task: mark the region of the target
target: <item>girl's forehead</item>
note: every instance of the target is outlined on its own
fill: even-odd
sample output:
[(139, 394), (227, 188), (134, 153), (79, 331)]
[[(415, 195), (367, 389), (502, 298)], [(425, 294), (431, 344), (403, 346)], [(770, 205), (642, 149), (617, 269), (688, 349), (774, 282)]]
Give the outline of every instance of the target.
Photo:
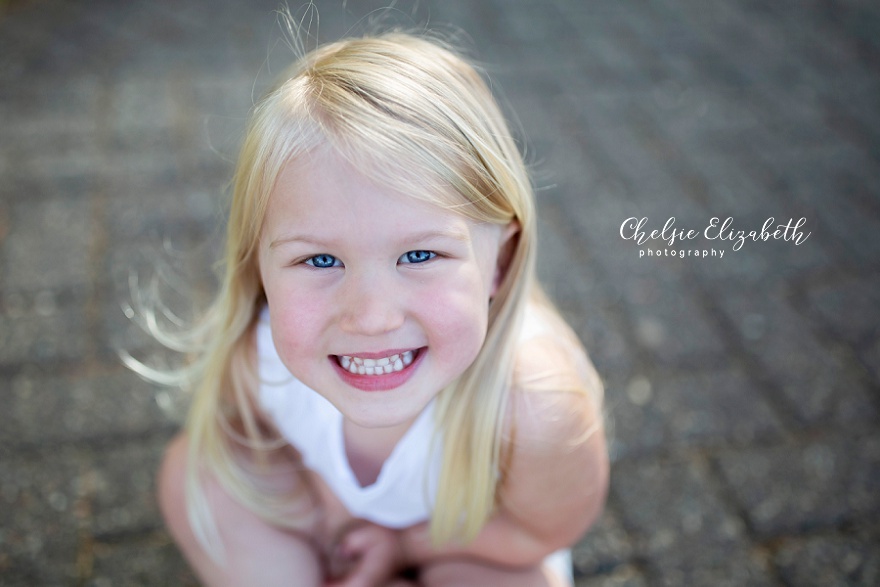
[(452, 208), (430, 193), (430, 187), (415, 181), (401, 185), (389, 185), (362, 171), (333, 150), (325, 149), (292, 160), (284, 165), (271, 193), (264, 226), (270, 233), (308, 230), (312, 232), (334, 233), (347, 230), (366, 231), (370, 229), (417, 233), (422, 232), (466, 236), (479, 224)]
[(462, 199), (448, 186), (431, 185), (429, 172), (420, 173), (416, 172), (402, 176), (393, 169), (357, 166), (331, 148), (320, 148), (301, 155), (285, 163), (280, 172), (270, 196), (269, 208), (295, 210), (301, 214), (326, 212), (331, 213), (349, 209), (361, 209), (366, 212), (391, 205), (396, 209), (405, 208), (412, 214), (445, 217), (462, 217), (449, 202)]

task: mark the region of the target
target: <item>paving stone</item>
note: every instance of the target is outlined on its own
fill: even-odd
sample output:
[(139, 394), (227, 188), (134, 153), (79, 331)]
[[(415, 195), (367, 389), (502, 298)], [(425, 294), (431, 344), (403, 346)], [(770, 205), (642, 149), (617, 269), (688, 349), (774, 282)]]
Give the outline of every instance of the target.
[[(661, 163), (642, 140), (637, 129), (629, 125), (621, 126), (620, 119), (626, 120), (627, 109), (626, 104), (633, 98), (624, 98), (614, 101), (611, 112), (589, 112), (580, 117), (581, 133), (585, 133), (585, 140), (590, 142), (608, 158), (615, 169), (632, 184), (642, 186), (643, 190), (632, 194), (633, 199), (642, 208), (644, 216), (666, 217), (674, 215), (677, 210), (683, 207), (681, 199), (681, 190)], [(586, 98), (572, 92), (571, 102), (583, 104)]]
[(572, 549), (572, 556), (575, 575), (589, 577), (612, 571), (630, 560), (633, 555), (633, 548), (630, 538), (619, 522), (616, 514), (608, 507), (601, 518)]
[[(629, 250), (627, 260), (619, 257), (610, 265), (605, 256), (599, 259), (606, 272), (615, 275), (613, 289), (624, 306), (631, 330), (630, 335), (654, 362), (668, 365), (691, 364), (697, 365), (720, 361), (724, 355), (726, 348), (713, 321), (705, 311), (684, 277), (686, 263), (703, 263), (706, 259), (694, 259), (682, 261), (653, 258), (639, 258), (633, 250)], [(629, 243), (620, 243), (617, 250), (622, 251), (626, 248)]]
[(821, 587), (851, 586), (868, 587), (880, 584), (880, 542), (878, 533), (862, 532), (855, 535), (840, 535), (836, 534), (787, 539), (783, 541), (773, 558), (780, 575), (787, 584), (809, 587)]
[[(687, 265), (709, 261), (691, 258), (678, 258), (679, 249), (694, 249), (676, 242), (673, 248), (677, 256), (654, 256), (656, 251), (669, 248), (664, 241), (651, 241), (641, 247), (634, 242), (621, 237), (621, 227), (628, 218), (648, 218), (647, 231), (659, 230), (668, 219), (674, 217), (673, 226), (677, 227), (688, 222), (675, 214), (681, 206), (663, 208), (656, 206), (650, 209), (665, 214), (658, 218), (649, 216), (648, 209), (631, 200), (629, 194), (631, 182), (615, 175), (581, 178), (580, 187), (572, 172), (572, 177), (563, 177), (561, 205), (570, 210), (584, 208), (590, 212), (582, 214), (559, 214), (553, 218), (556, 224), (571, 222), (574, 233), (586, 242), (588, 251), (613, 279), (609, 283), (617, 295), (642, 310), (649, 304), (672, 315), (665, 317), (665, 322), (679, 322), (682, 313), (696, 314), (676, 324), (675, 329), (694, 328), (694, 332), (680, 335), (683, 340), (698, 339), (703, 342), (702, 349), (714, 346), (714, 350), (720, 350), (719, 340), (712, 333), (686, 286), (679, 281), (685, 277)], [(674, 341), (665, 341), (670, 344), (656, 344), (664, 359), (687, 351), (677, 348)], [(638, 318), (644, 322), (658, 322), (655, 316), (645, 315)], [(607, 166), (600, 156), (598, 167)], [(693, 219), (693, 212), (685, 213)], [(670, 299), (659, 299), (666, 294)], [(677, 302), (679, 310), (672, 309)], [(646, 256), (650, 247), (651, 257)]]
[(686, 362), (694, 364), (712, 361), (724, 354), (725, 348), (713, 325), (697, 301), (687, 289), (670, 289), (658, 284), (653, 280), (644, 280), (646, 287), (640, 291), (653, 290), (657, 297), (643, 305), (631, 307), (637, 341), (649, 351), (651, 357), (666, 364), (680, 364)]
[(745, 526), (710, 488), (708, 478), (709, 473), (704, 466), (690, 462), (677, 460), (667, 461), (658, 459), (650, 461), (634, 461), (618, 463), (615, 468), (611, 486), (617, 507), (626, 528), (632, 532), (639, 552), (653, 559), (672, 556), (674, 552), (683, 553), (704, 546), (716, 546), (732, 550), (745, 542)]
[(180, 554), (177, 548), (165, 532), (147, 535), (144, 539), (115, 542), (100, 542), (94, 545), (92, 571), (88, 583), (89, 587), (147, 587), (157, 585), (172, 585), (182, 587), (197, 587), (199, 583)]
[(43, 443), (54, 446), (113, 435), (138, 435), (166, 426), (170, 421), (157, 404), (157, 391), (128, 372), (117, 369), (116, 373), (91, 376), (47, 376), (41, 373), (25, 372), (9, 380), (0, 382), (0, 397), (5, 408), (0, 416), (0, 441), (12, 445), (21, 444), (37, 446)]
[(643, 587), (649, 584), (646, 580), (643, 574), (633, 567), (629, 566), (625, 566), (615, 569), (612, 573), (605, 575), (596, 575), (588, 577), (579, 577), (575, 579), (575, 587)]
[[(3, 583), (4, 587), (28, 587), (38, 584), (49, 585), (46, 583), (40, 583), (41, 579), (37, 570), (33, 569), (35, 565), (31, 565), (25, 561), (15, 559), (6, 555), (0, 566), (0, 572), (3, 572)], [(62, 582), (55, 583), (59, 585), (65, 584)]]
[(105, 213), (108, 223), (108, 236), (116, 242), (135, 239), (160, 241), (164, 236), (174, 236), (180, 239), (197, 240), (200, 232), (204, 233), (217, 232), (223, 220), (222, 211), (227, 198), (223, 186), (231, 177), (230, 170), (212, 184), (207, 186), (205, 181), (187, 182), (181, 178), (162, 176), (145, 177), (144, 182), (132, 185), (130, 181), (118, 178), (108, 186), (107, 192), (112, 195), (107, 200)]
[(212, 269), (217, 261), (214, 257), (221, 248), (218, 237), (205, 237), (194, 230), (189, 232), (173, 233), (162, 238), (140, 240), (127, 243), (109, 252), (107, 275), (109, 281), (99, 294), (100, 314), (100, 328), (96, 335), (96, 350), (104, 361), (118, 363), (119, 352), (123, 352), (163, 368), (180, 364), (182, 357), (180, 353), (166, 349), (149, 329), (147, 322), (150, 311), (156, 316), (156, 325), (171, 336), (181, 336), (195, 321), (207, 307), (216, 292), (217, 278)]
[(868, 425), (876, 421), (877, 413), (862, 372), (848, 362), (847, 354), (837, 351), (833, 345), (823, 346), (801, 316), (794, 311), (777, 291), (761, 296), (742, 292), (731, 295), (722, 292), (718, 298), (722, 308), (737, 329), (747, 350), (768, 372), (786, 400), (784, 409), (801, 422), (812, 425), (829, 421), (849, 425)]
[(556, 212), (554, 202), (545, 201), (544, 211), (550, 219), (539, 218), (538, 275), (545, 290), (579, 335), (596, 363), (601, 366), (606, 374), (631, 370), (632, 349), (622, 335), (623, 329), (615, 312), (615, 301), (609, 297), (615, 294), (609, 289), (607, 281), (597, 270), (594, 263), (584, 257), (578, 247), (572, 245), (570, 239), (560, 236), (558, 229), (553, 229)]
[[(578, 215), (573, 218), (574, 232), (582, 235), (589, 242), (587, 249), (595, 258), (604, 275), (614, 275), (613, 279), (603, 285), (608, 291), (607, 298), (624, 302), (625, 311), (631, 322), (631, 338), (644, 348), (654, 360), (669, 364), (685, 361), (704, 363), (708, 357), (723, 355), (725, 348), (711, 321), (685, 281), (686, 265), (690, 263), (703, 263), (710, 260), (692, 258), (685, 260), (672, 257), (648, 257), (639, 255), (641, 250), (634, 242), (622, 240), (619, 227), (627, 217), (620, 212), (602, 213), (606, 202), (590, 203), (591, 209), (596, 208), (596, 216)], [(557, 222), (564, 222), (564, 216), (556, 216)], [(609, 208), (618, 210), (618, 206), (611, 204)], [(662, 223), (650, 230), (662, 228)]]
[(83, 463), (69, 450), (53, 451), (33, 455), (29, 458), (13, 454), (5, 449), (0, 455), (0, 522), (0, 549), (3, 553), (4, 565), (11, 562), (9, 573), (22, 579), (32, 576), (34, 585), (68, 585), (73, 583), (77, 576), (75, 565), (83, 526), (88, 523), (87, 512), (82, 506), (79, 479)]
[(9, 232), (5, 240), (0, 261), (3, 267), (4, 282), (0, 290), (17, 289), (38, 289), (87, 286), (90, 278), (90, 250), (91, 238), (95, 228), (92, 223), (88, 194), (67, 193), (41, 200), (28, 200), (11, 204), (9, 215)]
[(652, 561), (649, 568), (656, 573), (656, 584), (672, 587), (683, 585), (724, 586), (731, 587), (746, 586), (773, 586), (777, 584), (771, 571), (760, 556), (753, 555), (748, 550), (741, 548), (730, 549), (718, 546), (698, 548), (687, 553), (675, 552), (676, 556)]
[(880, 379), (880, 336), (878, 336), (872, 343), (859, 353), (860, 358), (874, 376), (875, 385)]
[[(173, 321), (164, 319), (165, 313), (161, 307), (146, 301), (139, 301), (138, 296), (149, 296), (149, 286), (142, 281), (134, 283), (134, 293), (121, 283), (117, 283), (114, 291), (106, 296), (102, 297), (101, 304), (103, 311), (99, 330), (96, 337), (96, 355), (104, 364), (119, 365), (122, 356), (129, 355), (144, 363), (159, 369), (167, 369), (180, 363), (181, 358), (180, 353), (165, 347), (147, 325), (148, 308), (154, 310), (163, 333), (171, 336), (180, 335), (182, 328), (176, 317)], [(182, 303), (176, 310), (189, 321), (191, 315), (179, 311), (183, 309)], [(163, 302), (167, 306), (172, 300), (172, 295), (164, 295)], [(180, 303), (179, 297), (175, 295), (172, 301)], [(168, 287), (162, 287), (162, 291), (168, 291)]]
[(0, 365), (6, 366), (21, 363), (82, 360), (88, 355), (90, 344), (87, 336), (88, 322), (84, 306), (86, 293), (77, 290), (59, 291), (46, 289), (33, 292), (12, 291), (2, 294), (0, 310)]
[[(823, 16), (815, 20), (816, 14), (805, 17), (801, 8), (788, 5), (775, 7), (761, 18), (754, 19), (750, 13), (719, 5), (721, 13), (716, 21), (731, 24), (741, 31), (749, 31), (750, 43), (743, 44), (752, 51), (735, 52), (731, 57), (738, 60), (744, 70), (760, 71), (753, 60), (755, 54), (773, 57), (775, 71), (764, 72), (763, 78), (773, 84), (773, 95), (778, 97), (783, 111), (799, 110), (804, 105), (803, 101), (787, 99), (787, 90), (798, 89), (797, 79), (809, 84), (810, 89), (828, 94), (839, 95), (846, 92), (850, 83), (872, 78), (857, 55), (851, 39), (835, 33)], [(857, 109), (861, 102), (855, 101), (852, 105), (863, 117), (866, 109)], [(831, 78), (839, 83), (829, 84)], [(796, 10), (798, 18), (791, 18)]]
[[(97, 452), (94, 459), (82, 473), (83, 482), (87, 490), (86, 495), (93, 509), (89, 529), (100, 540), (103, 536), (130, 531), (153, 530), (162, 526), (155, 498), (155, 475), (169, 435), (165, 434), (143, 442), (125, 445), (102, 452)], [(132, 467), (132, 463), (137, 463), (137, 467)]]
[(24, 152), (31, 156), (38, 156), (46, 152), (71, 154), (75, 150), (91, 150), (96, 148), (99, 129), (99, 105), (103, 86), (99, 76), (89, 74), (71, 78), (64, 84), (59, 84), (48, 78), (36, 78), (30, 84), (11, 85), (0, 99), (11, 114), (4, 118), (4, 130), (0, 143), (4, 149), (13, 149)]
[(196, 113), (193, 123), (197, 124), (201, 132), (196, 136), (204, 139), (204, 143), (227, 157), (227, 161), (234, 161), (237, 156), (237, 147), (244, 134), (246, 123), (246, 116), (259, 94), (255, 94), (254, 82), (257, 72), (245, 71), (225, 71), (221, 74), (193, 76), (189, 81), (192, 87), (192, 108)]
[[(0, 536), (4, 554), (22, 562), (15, 567), (36, 574), (41, 585), (70, 585), (81, 575), (81, 558), (95, 534), (127, 532), (133, 529), (156, 528), (160, 523), (153, 496), (153, 478), (165, 439), (160, 438), (141, 445), (136, 444), (93, 451), (70, 445), (54, 450), (29, 453), (29, 457), (4, 454), (0, 461), (0, 496), (4, 505), (0, 510), (3, 531)], [(131, 463), (138, 463), (138, 470), (130, 470)]]
[(619, 510), (635, 538), (636, 550), (645, 557), (658, 585), (773, 585), (769, 573), (762, 561), (750, 553), (750, 547), (742, 523), (714, 492), (704, 467), (694, 463), (656, 460), (648, 462), (617, 464), (612, 481), (612, 491), (619, 504)]
[(810, 305), (838, 335), (856, 346), (874, 340), (880, 333), (877, 322), (865, 319), (875, 314), (880, 306), (880, 282), (876, 276), (850, 276), (844, 279), (818, 285), (809, 289), (807, 295)]
[[(577, 235), (591, 257), (610, 270), (619, 262), (626, 264), (628, 271), (633, 270), (633, 262), (646, 260), (638, 255), (638, 247), (630, 240), (624, 240), (620, 234), (620, 227), (626, 219), (644, 217), (644, 211), (628, 198), (629, 184), (618, 176), (609, 172), (599, 175), (588, 170), (583, 176), (564, 176), (560, 178), (559, 190), (560, 208), (564, 213), (559, 217), (559, 222), (572, 225), (570, 230)], [(590, 213), (574, 214), (570, 211), (588, 209)], [(591, 167), (602, 165), (601, 161), (586, 164)], [(616, 280), (609, 280), (605, 287), (613, 287)], [(658, 259), (668, 266), (669, 257)], [(649, 270), (643, 267), (642, 272)]]
[(138, 74), (117, 80), (113, 88), (113, 99), (110, 113), (106, 113), (110, 119), (110, 124), (113, 129), (123, 135), (138, 136), (148, 136), (160, 129), (167, 130), (171, 128), (176, 117), (174, 112), (178, 106), (171, 98), (168, 79), (164, 77), (145, 77)]
[(869, 519), (880, 511), (880, 439), (875, 435), (835, 437), (799, 444), (787, 444), (769, 448), (751, 448), (721, 452), (717, 461), (726, 481), (746, 515), (751, 528), (763, 537), (798, 533), (809, 529), (833, 527), (849, 520)]
[(661, 371), (636, 373), (620, 387), (610, 388), (607, 393), (606, 406), (611, 432), (611, 451), (615, 458), (648, 454), (666, 446), (695, 447), (719, 447), (732, 443), (741, 445), (780, 437), (784, 431), (774, 412), (764, 399), (758, 385), (736, 370), (666, 372)]
[[(704, 36), (699, 46), (704, 54), (716, 45), (727, 46), (734, 37), (744, 44), (745, 51), (722, 52), (715, 49), (719, 57), (737, 72), (758, 76), (754, 83), (743, 83), (736, 89), (735, 98), (741, 109), (747, 105), (745, 114), (734, 122), (734, 128), (713, 134), (726, 137), (731, 145), (693, 143), (692, 148), (681, 150), (691, 157), (711, 156), (715, 152), (727, 159), (755, 159), (750, 155), (764, 143), (774, 144), (773, 153), (790, 154), (802, 145), (829, 145), (826, 149), (837, 154), (847, 147), (820, 123), (821, 111), (798, 112), (808, 101), (795, 96), (785, 100), (785, 106), (774, 108), (768, 97), (776, 98), (797, 85), (789, 82), (769, 93), (764, 82), (781, 76), (762, 77), (761, 67), (767, 63), (766, 55), (777, 55), (774, 51), (762, 49), (754, 31), (761, 28), (738, 23), (736, 18), (712, 15), (719, 7), (693, 7), (683, 11), (678, 7), (673, 11), (679, 19), (682, 13), (702, 26), (688, 27), (689, 31), (699, 31)], [(715, 274), (733, 279), (743, 276), (752, 281), (787, 273), (823, 267), (832, 261), (815, 237), (809, 246), (795, 248), (778, 243), (762, 244), (759, 249), (762, 256), (772, 255), (780, 259), (767, 263), (743, 257), (756, 255), (755, 251), (737, 252), (734, 263), (713, 263), (707, 268)], [(711, 197), (709, 211), (715, 215), (737, 213), (736, 221), (746, 221), (747, 229), (759, 228), (764, 218), (786, 216), (785, 208), (798, 210), (804, 198), (783, 193), (768, 193), (764, 198), (767, 207), (776, 209), (762, 218), (749, 209), (753, 202), (760, 202), (763, 192), (780, 190), (769, 185), (758, 190), (735, 194), (738, 198), (730, 209), (718, 211), (723, 198)], [(676, 125), (676, 118), (660, 115), (655, 118), (660, 126), (678, 132), (675, 142), (683, 140), (680, 124)], [(808, 169), (827, 169), (829, 158), (826, 151), (806, 165)], [(664, 57), (674, 51), (678, 43), (656, 35), (642, 35), (638, 38), (665, 40), (669, 49), (655, 53)], [(775, 161), (762, 164), (768, 172), (793, 166)], [(815, 229), (817, 217), (823, 214), (821, 206), (817, 206), (807, 217)], [(691, 174), (704, 175), (702, 165), (688, 164), (683, 168)], [(705, 78), (711, 71), (698, 71), (701, 89), (712, 88)], [(764, 57), (756, 61), (748, 55), (749, 50), (756, 50)], [(686, 87), (691, 85), (673, 77), (668, 83)], [(715, 189), (719, 178), (713, 174), (707, 189)], [(761, 175), (746, 167), (739, 172), (745, 176)], [(633, 19), (648, 26), (656, 26), (656, 20)], [(747, 135), (750, 149), (742, 149), (742, 135)], [(731, 11), (726, 4), (720, 11), (741, 12), (740, 6)], [(739, 24), (739, 31), (731, 31), (731, 20)], [(685, 110), (685, 119), (694, 116), (693, 110)], [(690, 125), (688, 132), (693, 133), (698, 123)], [(824, 202), (824, 197), (816, 195), (815, 202)], [(664, 10), (652, 5), (654, 13)], [(763, 35), (762, 39), (773, 35)]]
[[(147, 179), (128, 193), (123, 192), (124, 184), (113, 182), (113, 190), (120, 193), (107, 201), (105, 210), (109, 226), (108, 237), (119, 244), (106, 251), (102, 276), (105, 282), (99, 293), (101, 328), (97, 347), (104, 357), (113, 357), (121, 350), (139, 356), (159, 350), (160, 346), (137, 325), (149, 307), (159, 312), (161, 306), (150, 306), (155, 302), (160, 302), (185, 324), (191, 323), (199, 309), (204, 309), (216, 290), (217, 282), (214, 266), (222, 252), (222, 236), (219, 196), (204, 186), (178, 184), (175, 190), (173, 179), (162, 178)], [(178, 331), (180, 325), (169, 322), (172, 331)]]
[[(648, 401), (653, 401), (668, 427), (670, 444), (701, 445), (747, 444), (781, 437), (783, 429), (770, 406), (763, 397), (758, 385), (751, 381), (743, 373), (732, 371), (689, 372), (671, 377), (658, 377), (652, 385)], [(639, 389), (629, 391), (635, 399), (644, 399)]]
[[(864, 266), (870, 266), (878, 257), (880, 246), (874, 236), (880, 225), (871, 213), (862, 206), (847, 199), (841, 201), (841, 204), (812, 214), (821, 218), (821, 227), (827, 229), (830, 234), (823, 237), (827, 240), (834, 239), (844, 242), (848, 250), (848, 258), (852, 261)], [(821, 177), (812, 177), (794, 188), (802, 193), (807, 192), (805, 198), (817, 203), (829, 193), (841, 191), (837, 186), (829, 186)], [(823, 178), (830, 174), (826, 168)], [(811, 194), (807, 190), (817, 192)], [(823, 187), (820, 183), (826, 183)]]

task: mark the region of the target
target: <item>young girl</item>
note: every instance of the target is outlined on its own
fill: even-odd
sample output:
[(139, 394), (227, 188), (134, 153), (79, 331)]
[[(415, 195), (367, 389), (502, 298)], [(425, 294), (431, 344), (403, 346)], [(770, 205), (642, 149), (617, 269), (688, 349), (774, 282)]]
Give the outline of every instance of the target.
[(159, 500), (171, 533), (202, 581), (210, 586), (572, 585), (566, 549), (593, 523), (603, 506), (608, 478), (599, 380), (575, 336), (539, 291), (534, 274), (536, 230), (533, 196), (523, 161), (488, 87), (469, 64), (438, 41), (397, 32), (325, 45), (302, 57), (255, 107), (238, 164), (228, 226), (225, 275), (219, 295), (190, 343), (193, 361), (180, 379), (195, 392), (185, 431), (169, 447), (160, 473)]

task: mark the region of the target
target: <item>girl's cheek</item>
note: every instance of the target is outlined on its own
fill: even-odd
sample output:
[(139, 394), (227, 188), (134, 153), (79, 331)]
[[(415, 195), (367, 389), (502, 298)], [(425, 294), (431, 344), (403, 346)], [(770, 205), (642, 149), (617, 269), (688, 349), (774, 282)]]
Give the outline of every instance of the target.
[(461, 349), (477, 344), (481, 345), (485, 334), (488, 318), (488, 302), (474, 295), (474, 289), (466, 287), (458, 290), (437, 288), (432, 291), (426, 291), (421, 298), (422, 315), (426, 321), (434, 325), (433, 331), (439, 332), (448, 337), (456, 337), (462, 344)]
[(295, 352), (314, 347), (319, 322), (326, 311), (323, 301), (318, 296), (310, 295), (299, 288), (285, 288), (269, 294), (270, 312), (272, 322), (273, 332), (276, 338), (276, 344), (283, 345), (285, 349), (291, 352)]

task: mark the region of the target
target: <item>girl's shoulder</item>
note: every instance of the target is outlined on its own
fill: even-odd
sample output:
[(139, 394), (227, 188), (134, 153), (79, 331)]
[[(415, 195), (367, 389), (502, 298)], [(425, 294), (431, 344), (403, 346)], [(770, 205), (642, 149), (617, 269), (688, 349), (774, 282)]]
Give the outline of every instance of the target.
[(538, 537), (570, 543), (594, 520), (601, 508), (607, 486), (608, 464), (602, 413), (602, 384), (586, 353), (574, 334), (552, 307), (529, 307), (516, 358), (513, 381), (505, 423), (505, 440), (502, 464), (503, 480), (499, 494), (501, 508)]
[(537, 393), (549, 393), (554, 396), (567, 395), (588, 397), (600, 407), (603, 393), (601, 381), (590, 359), (575, 333), (554, 308), (548, 304), (530, 303), (526, 309), (515, 355), (512, 386), (514, 395)]
[(509, 398), (505, 427), (508, 432), (508, 442), (514, 450), (539, 451), (565, 451), (594, 434), (603, 435), (603, 418), (602, 411), (603, 389), (601, 380), (585, 350), (574, 333), (552, 306), (540, 304), (530, 304), (527, 309), (515, 358), (511, 390)]

